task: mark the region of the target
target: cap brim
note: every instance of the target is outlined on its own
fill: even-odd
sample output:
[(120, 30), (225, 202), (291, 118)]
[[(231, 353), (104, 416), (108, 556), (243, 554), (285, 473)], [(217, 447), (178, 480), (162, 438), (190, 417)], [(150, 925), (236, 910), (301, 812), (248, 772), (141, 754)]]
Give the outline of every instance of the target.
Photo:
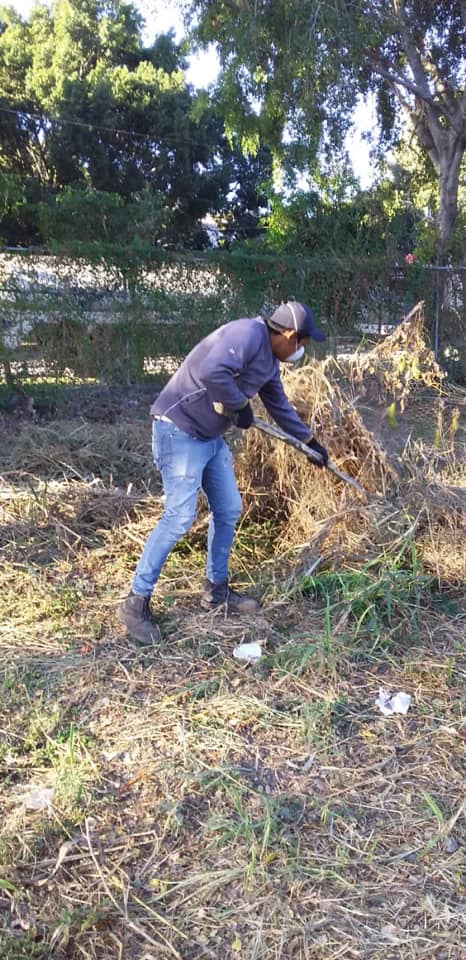
[[(305, 326), (304, 324), (303, 334), (310, 337), (318, 342), (323, 342), (326, 338), (326, 333), (318, 328), (315, 323), (314, 315), (310, 307), (305, 304), (301, 304), (305, 312)], [(304, 333), (305, 329), (307, 333)]]
[(326, 340), (328, 336), (324, 332), (320, 330), (315, 329), (311, 332), (310, 337), (311, 335), (312, 339), (318, 342), (322, 342)]

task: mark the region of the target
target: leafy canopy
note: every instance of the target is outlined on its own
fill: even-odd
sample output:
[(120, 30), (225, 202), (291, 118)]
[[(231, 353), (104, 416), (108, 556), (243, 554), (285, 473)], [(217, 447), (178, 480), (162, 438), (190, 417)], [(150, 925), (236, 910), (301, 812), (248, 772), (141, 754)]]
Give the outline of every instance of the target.
[[(0, 7), (0, 170), (11, 185), (19, 179), (24, 201), (22, 207), (9, 205), (0, 225), (0, 231), (9, 242), (28, 242), (52, 238), (54, 225), (62, 237), (64, 218), (68, 214), (68, 232), (75, 235), (84, 218), (78, 210), (80, 201), (95, 220), (90, 230), (104, 238), (101, 212), (105, 194), (121, 198), (128, 207), (130, 223), (144, 222), (144, 235), (152, 244), (202, 246), (209, 242), (201, 220), (207, 212), (224, 210), (227, 197), (233, 193), (239, 207), (237, 218), (253, 216), (257, 222), (261, 178), (265, 166), (256, 165), (258, 183), (243, 198), (237, 186), (244, 160), (236, 146), (228, 144), (224, 134), (224, 119), (218, 106), (186, 84), (184, 47), (175, 43), (171, 34), (158, 37), (150, 47), (144, 47), (141, 34), (142, 20), (134, 5), (117, 0), (58, 0), (51, 9), (44, 5), (34, 6), (28, 21), (24, 21), (9, 7)], [(61, 200), (54, 213), (44, 213), (44, 203), (54, 208), (57, 198)], [(141, 204), (141, 215), (134, 214), (137, 204)]]
[(312, 171), (316, 171), (322, 155), (329, 157), (341, 149), (358, 96), (373, 92), (378, 106), (382, 137), (392, 143), (409, 124), (420, 147), (429, 157), (438, 178), (439, 202), (438, 232), (443, 247), (448, 241), (456, 217), (459, 169), (466, 146), (464, 85), (465, 79), (466, 3), (462, 0), (332, 0), (324, 3), (316, 0), (191, 0), (190, 13), (198, 43), (216, 42), (222, 65), (220, 86), (232, 128), (250, 137), (255, 129), (284, 162), (300, 149)]

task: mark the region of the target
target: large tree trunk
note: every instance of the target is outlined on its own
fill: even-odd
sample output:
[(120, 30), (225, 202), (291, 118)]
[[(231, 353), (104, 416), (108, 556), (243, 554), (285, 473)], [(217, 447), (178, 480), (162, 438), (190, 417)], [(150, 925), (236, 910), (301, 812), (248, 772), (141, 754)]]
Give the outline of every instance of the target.
[[(446, 79), (438, 62), (438, 51), (433, 53), (427, 33), (423, 38), (419, 37), (413, 24), (411, 6), (404, 0), (392, 0), (392, 7), (397, 21), (394, 35), (398, 34), (399, 52), (403, 51), (406, 61), (406, 68), (396, 56), (392, 61), (383, 50), (372, 51), (369, 58), (373, 69), (387, 81), (407, 118), (420, 145), (428, 154), (439, 178), (439, 198), (437, 247), (439, 257), (443, 258), (446, 254), (456, 218), (460, 164), (466, 145), (465, 116), (466, 92), (454, 86), (456, 78)], [(466, 23), (466, 0), (463, 0), (463, 17)]]
[(401, 96), (399, 90), (395, 90), (401, 101), (418, 142), (428, 155), (439, 178), (439, 203), (437, 219), (437, 247), (439, 256), (445, 257), (457, 215), (458, 190), (461, 163), (465, 147), (465, 139), (463, 131), (463, 111), (458, 103), (450, 111), (447, 120), (449, 126), (445, 125), (445, 116), (417, 96), (414, 107), (407, 104)]
[[(436, 254), (435, 313), (433, 334), (435, 354), (438, 355), (440, 335), (447, 287), (446, 280), (446, 266), (450, 242), (456, 219), (460, 169), (462, 158), (466, 145), (464, 120), (466, 94), (457, 96), (447, 84), (439, 79), (437, 70), (433, 69), (430, 54), (419, 46), (409, 28), (408, 22), (401, 19), (399, 28), (401, 44), (404, 49), (411, 73), (411, 77), (399, 71), (397, 65), (391, 64), (380, 54), (371, 53), (371, 64), (374, 70), (387, 81), (398, 100), (422, 149), (426, 151), (438, 176), (439, 184), (437, 222)], [(394, 8), (399, 15), (403, 7), (398, 0), (393, 0)]]
[(446, 131), (442, 131), (442, 135), (438, 138), (435, 151), (429, 153), (439, 176), (439, 203), (437, 221), (437, 244), (435, 296), (435, 311), (433, 333), (434, 354), (438, 359), (442, 327), (446, 318), (447, 278), (446, 264), (447, 264), (449, 244), (456, 220), (460, 169), (464, 148), (462, 137), (453, 127)]
[(444, 138), (448, 141), (443, 151), (439, 153), (438, 162), (439, 184), (438, 236), (438, 256), (443, 260), (446, 255), (451, 236), (456, 220), (460, 169), (463, 152), (463, 145), (461, 136), (451, 136), (456, 131), (449, 131), (450, 136)]

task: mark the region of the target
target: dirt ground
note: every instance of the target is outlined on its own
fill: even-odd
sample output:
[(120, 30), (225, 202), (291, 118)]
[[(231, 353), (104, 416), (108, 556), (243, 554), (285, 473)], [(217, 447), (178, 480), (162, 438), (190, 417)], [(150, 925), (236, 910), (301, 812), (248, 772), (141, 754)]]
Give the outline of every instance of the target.
[[(86, 384), (64, 387), (51, 398), (44, 399), (30, 387), (28, 395), (34, 401), (28, 405), (19, 397), (17, 401), (6, 405), (10, 409), (0, 412), (1, 424), (6, 432), (17, 432), (19, 425), (32, 422), (45, 423), (57, 420), (72, 420), (81, 418), (89, 422), (114, 423), (118, 420), (140, 421), (149, 418), (150, 406), (160, 391), (162, 382), (126, 386)], [(386, 404), (364, 397), (357, 402), (358, 409), (366, 424), (389, 454), (400, 454), (410, 437), (432, 443), (439, 420), (447, 421), (453, 409), (457, 409), (459, 416), (459, 429), (458, 442), (464, 443), (466, 427), (466, 405), (463, 391), (458, 388), (452, 395), (439, 397), (435, 391), (421, 390), (418, 397), (412, 397), (404, 410), (396, 409), (394, 420), (389, 416)]]

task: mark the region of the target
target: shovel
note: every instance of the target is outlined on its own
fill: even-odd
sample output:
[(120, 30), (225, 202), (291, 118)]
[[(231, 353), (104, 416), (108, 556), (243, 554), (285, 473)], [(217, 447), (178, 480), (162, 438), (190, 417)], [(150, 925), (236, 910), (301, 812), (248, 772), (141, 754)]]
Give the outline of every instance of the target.
[[(310, 461), (319, 466), (323, 463), (321, 455), (307, 446), (305, 443), (287, 433), (277, 426), (271, 424), (259, 418), (255, 417), (252, 425), (262, 432), (282, 441), (292, 446), (307, 457)], [(334, 475), (350, 485), (362, 495), (367, 496), (367, 492), (356, 480), (337, 468), (336, 465), (329, 460), (326, 466)]]

